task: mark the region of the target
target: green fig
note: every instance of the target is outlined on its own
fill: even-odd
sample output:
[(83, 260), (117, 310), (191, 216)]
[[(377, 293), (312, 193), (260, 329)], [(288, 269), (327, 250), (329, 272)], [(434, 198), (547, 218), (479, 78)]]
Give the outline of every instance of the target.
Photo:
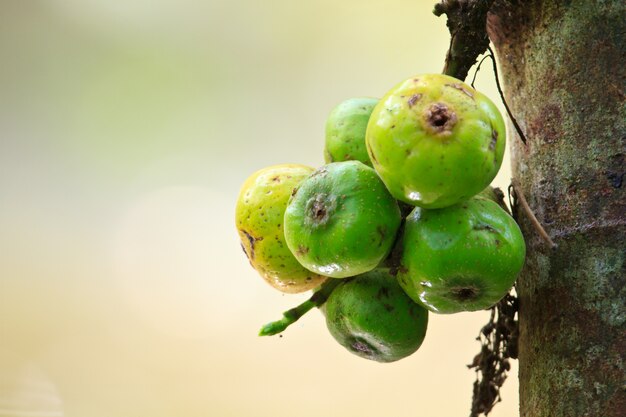
[(298, 261), (309, 270), (322, 275), (337, 278), (344, 278), (360, 274), (373, 269), (387, 256), (394, 242), (401, 220), (400, 211), (396, 202), (389, 193), (374, 170), (358, 161), (347, 161), (328, 164), (317, 170), (296, 188), (288, 204), (285, 214), (285, 237), (288, 246)]
[(460, 80), (442, 74), (426, 74), (413, 77), (397, 85), (382, 98), (371, 114), (366, 133), (366, 143), (373, 166), (394, 197), (409, 204), (426, 208), (443, 208), (471, 198), (489, 185), (501, 166), (505, 147), (505, 126), (503, 118), (494, 103), (485, 96)]
[(423, 342), (426, 332), (428, 320), (428, 311), (416, 303), (406, 295), (393, 276), (386, 269), (376, 269), (343, 282), (332, 292), (324, 306), (327, 327), (334, 338), (349, 351), (361, 357), (380, 362), (393, 362), (408, 356), (415, 352)]
[(342, 102), (332, 110), (326, 122), (325, 133), (325, 150), (324, 154), (326, 163), (338, 162), (350, 160), (357, 160), (371, 167), (372, 165), (365, 144), (365, 137), (367, 125), (371, 114), (379, 99), (371, 98), (352, 98)]
[(406, 219), (401, 246), (400, 263), (397, 276), (400, 285), (411, 298), (433, 312), (445, 314), (486, 309), (497, 303), (512, 287), (523, 265), (525, 257), (525, 245), (523, 236), (516, 222), (496, 203), (488, 199), (478, 197), (457, 205), (437, 210), (429, 210), (416, 207)]

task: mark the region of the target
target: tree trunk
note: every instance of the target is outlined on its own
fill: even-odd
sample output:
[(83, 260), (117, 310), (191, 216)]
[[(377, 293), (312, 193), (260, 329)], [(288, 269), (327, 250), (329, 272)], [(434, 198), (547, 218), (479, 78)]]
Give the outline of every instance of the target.
[(511, 134), (513, 175), (538, 219), (558, 246), (553, 250), (541, 239), (523, 212), (515, 213), (528, 243), (526, 264), (518, 282), (520, 335), (519, 344), (520, 416), (626, 416), (626, 326), (625, 298), (626, 207), (624, 182), (626, 137), (625, 87), (626, 83), (626, 2), (622, 0), (541, 0), (523, 1), (497, 0), (488, 17), (488, 33), (497, 50), (506, 99), (528, 140), (525, 146), (517, 135)]

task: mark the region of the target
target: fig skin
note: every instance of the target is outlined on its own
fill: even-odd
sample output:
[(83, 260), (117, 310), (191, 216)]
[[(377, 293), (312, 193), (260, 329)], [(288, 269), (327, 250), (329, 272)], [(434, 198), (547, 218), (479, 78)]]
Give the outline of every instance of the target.
[(400, 285), (411, 298), (432, 312), (445, 314), (486, 309), (497, 303), (512, 287), (524, 263), (525, 255), (525, 245), (523, 236), (516, 222), (496, 203), (486, 198), (477, 197), (463, 203), (443, 209), (429, 210), (416, 207), (406, 219), (400, 249), (401, 253), (397, 276)]
[(368, 154), (365, 143), (365, 137), (368, 121), (373, 110), (379, 100), (374, 98), (352, 98), (344, 101), (338, 105), (332, 110), (327, 119), (325, 129), (325, 144), (324, 155), (326, 163), (338, 162), (350, 160), (359, 161), (371, 167), (373, 166)]
[(443, 208), (471, 198), (490, 184), (500, 168), (504, 154), (506, 137), (504, 120), (494, 103), (485, 96), (460, 80), (441, 74), (425, 74), (413, 77), (398, 84), (382, 98), (371, 114), (366, 133), (366, 145), (374, 167), (394, 197), (411, 205), (426, 208)]
[(285, 213), (285, 236), (288, 247), (303, 266), (316, 273), (335, 278), (351, 277), (374, 269), (389, 254), (402, 219), (397, 203), (389, 193), (374, 170), (358, 161), (346, 161), (328, 164), (318, 169), (295, 189)]
[(377, 269), (344, 281), (333, 291), (324, 306), (327, 327), (334, 338), (350, 352), (361, 357), (379, 362), (392, 362), (406, 357), (417, 351), (425, 338), (428, 321), (428, 311), (409, 298), (398, 284), (395, 278), (385, 269)]
[(327, 278), (311, 272), (299, 264), (286, 245), (284, 234), (284, 213), (293, 189), (297, 186), (315, 170), (311, 167), (295, 164), (282, 164), (268, 167), (260, 170), (251, 175), (242, 186), (236, 205), (235, 220), (242, 247), (252, 266), (273, 288), (285, 293), (300, 293), (315, 288)]

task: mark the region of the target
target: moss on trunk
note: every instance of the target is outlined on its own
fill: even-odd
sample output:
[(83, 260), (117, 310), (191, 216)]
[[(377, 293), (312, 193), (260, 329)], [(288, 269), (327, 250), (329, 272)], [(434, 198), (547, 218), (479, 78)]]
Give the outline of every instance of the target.
[(497, 50), (507, 100), (528, 139), (527, 146), (511, 134), (513, 173), (531, 207), (558, 247), (552, 250), (541, 240), (523, 213), (516, 213), (529, 246), (526, 263), (518, 284), (520, 311), (520, 332), (519, 347), (521, 416), (623, 416), (626, 411), (626, 308), (626, 204), (624, 179), (626, 143), (626, 4), (623, 0), (519, 1), (497, 0), (488, 18), (489, 35)]

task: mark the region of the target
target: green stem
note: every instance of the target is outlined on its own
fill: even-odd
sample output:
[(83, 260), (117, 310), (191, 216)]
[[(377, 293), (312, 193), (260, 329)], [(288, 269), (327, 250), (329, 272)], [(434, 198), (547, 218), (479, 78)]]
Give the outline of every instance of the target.
[(259, 336), (270, 336), (278, 334), (282, 332), (290, 325), (294, 323), (305, 314), (314, 307), (319, 307), (324, 304), (334, 289), (345, 280), (329, 278), (322, 284), (320, 289), (313, 294), (310, 298), (298, 306), (288, 310), (283, 313), (283, 318), (279, 320), (264, 325), (259, 332)]

